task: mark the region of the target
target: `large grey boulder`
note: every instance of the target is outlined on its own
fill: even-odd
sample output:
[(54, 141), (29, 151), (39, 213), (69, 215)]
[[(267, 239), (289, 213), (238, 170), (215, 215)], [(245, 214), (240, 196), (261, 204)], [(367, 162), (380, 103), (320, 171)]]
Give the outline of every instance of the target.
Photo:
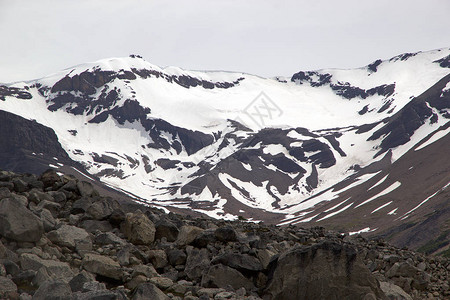
[(210, 265), (210, 261), (207, 249), (203, 248), (201, 249), (193, 248), (186, 251), (188, 252), (186, 264), (185, 268), (185, 272), (188, 278), (192, 280), (199, 279), (208, 268)]
[(86, 253), (82, 261), (82, 266), (86, 271), (103, 276), (114, 279), (119, 280), (123, 280), (123, 271), (119, 263), (113, 260), (112, 258), (105, 256), (92, 253)]
[(42, 284), (38, 289), (33, 296), (32, 300), (72, 300), (72, 292), (70, 288), (69, 284), (61, 280), (56, 280), (54, 281), (47, 281)]
[(226, 265), (232, 268), (244, 271), (262, 271), (263, 269), (262, 265), (259, 259), (253, 256), (246, 254), (238, 253), (234, 253), (228, 252), (230, 253), (225, 253), (213, 259), (211, 263), (216, 264), (222, 263), (220, 264)]
[(198, 227), (185, 225), (186, 226), (182, 226), (180, 230), (176, 241), (175, 241), (177, 245), (182, 246), (188, 245), (192, 243), (199, 234), (204, 231), (204, 230)]
[(380, 282), (380, 286), (381, 290), (385, 293), (389, 300), (412, 300), (412, 297), (406, 293), (403, 289), (396, 285), (392, 283), (386, 282)]
[(52, 231), (47, 234), (48, 239), (54, 243), (59, 245), (68, 247), (74, 249), (77, 241), (89, 239), (90, 237), (89, 233), (85, 229), (73, 226), (67, 225), (63, 225), (56, 230)]
[(18, 201), (8, 198), (7, 198), (0, 201), (0, 235), (16, 241), (27, 242), (38, 242), (42, 236), (44, 229), (42, 221), (23, 205)]
[[(250, 290), (254, 288), (253, 283), (238, 271), (225, 265), (219, 264), (210, 267), (207, 272), (203, 276), (201, 282), (201, 286), (209, 288), (225, 288), (228, 286), (234, 287), (232, 288), (237, 289), (244, 287), (246, 290)], [(295, 297), (290, 299), (296, 299)]]
[(145, 300), (149, 299), (156, 300), (169, 300), (170, 298), (166, 295), (158, 288), (153, 284), (148, 282), (144, 283), (142, 283), (137, 286), (135, 290), (131, 299), (134, 300)]
[(28, 253), (23, 253), (20, 257), (20, 265), (23, 270), (30, 270), (39, 271), (42, 267), (52, 279), (62, 279), (65, 281), (69, 281), (74, 275), (74, 273), (68, 264), (64, 262), (53, 260), (45, 260), (41, 258), (34, 254)]
[(154, 223), (148, 219), (148, 217), (138, 210), (136, 213), (128, 213), (121, 227), (122, 231), (126, 237), (131, 243), (139, 245), (140, 244), (149, 244), (153, 242), (155, 238), (155, 233), (156, 231)]
[(310, 246), (301, 246), (295, 247), (282, 254), (274, 264), (265, 293), (264, 299), (275, 299), (279, 300), (288, 299), (337, 299), (386, 299), (384, 294), (380, 288), (378, 283), (359, 257), (355, 249), (349, 246), (330, 241), (326, 241)]

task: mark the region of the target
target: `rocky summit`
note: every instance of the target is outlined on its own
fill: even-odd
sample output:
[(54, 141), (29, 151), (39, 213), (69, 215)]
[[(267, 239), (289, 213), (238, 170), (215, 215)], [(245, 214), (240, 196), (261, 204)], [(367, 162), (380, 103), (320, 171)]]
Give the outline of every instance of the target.
[(127, 200), (102, 196), (90, 183), (81, 181), (69, 175), (59, 175), (51, 168), (40, 175), (21, 174), (0, 170), (0, 299), (180, 299), (188, 300), (203, 299), (399, 299), (450, 299), (450, 258), (434, 257), (391, 246), (381, 239), (369, 240), (359, 235), (351, 235), (326, 230), (322, 227), (302, 228), (297, 225), (279, 226), (250, 222), (243, 219), (234, 221), (219, 220), (207, 217), (184, 216)]

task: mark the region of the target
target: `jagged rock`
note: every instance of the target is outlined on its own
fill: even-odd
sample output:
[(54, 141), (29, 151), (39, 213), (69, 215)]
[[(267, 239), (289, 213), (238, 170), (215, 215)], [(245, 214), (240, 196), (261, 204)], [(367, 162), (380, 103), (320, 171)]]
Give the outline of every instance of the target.
[(183, 250), (179, 249), (172, 249), (167, 251), (167, 255), (169, 263), (173, 266), (180, 265), (184, 265), (186, 262), (187, 256)]
[(164, 250), (151, 250), (149, 251), (148, 252), (148, 257), (153, 266), (157, 269), (164, 268), (168, 263), (167, 256)]
[(31, 212), (22, 204), (9, 198), (7, 198), (0, 201), (0, 235), (16, 241), (27, 242), (38, 242), (44, 232), (42, 221)]
[(3, 266), (7, 274), (14, 276), (17, 275), (20, 271), (20, 269), (18, 265), (14, 262), (8, 259), (0, 259), (0, 265), (4, 265)]
[(86, 253), (82, 261), (82, 266), (86, 271), (106, 277), (118, 280), (123, 280), (123, 271), (119, 263), (118, 263), (111, 258), (106, 256), (90, 253)]
[(74, 276), (73, 271), (67, 263), (54, 260), (45, 260), (41, 258), (34, 254), (29, 253), (25, 253), (20, 256), (20, 265), (22, 269), (27, 270), (33, 270), (37, 272), (42, 268), (44, 268), (46, 272), (51, 278), (56, 279), (62, 279), (68, 281)]
[(375, 299), (384, 299), (385, 296), (378, 285), (376, 280), (359, 258), (355, 249), (345, 245), (344, 246), (336, 242), (326, 241), (310, 246), (304, 246), (296, 247), (282, 254), (274, 264), (273, 268), (273, 272), (269, 278), (269, 283), (264, 295), (268, 299), (355, 299), (362, 299), (365, 297)]
[(380, 282), (380, 286), (381, 290), (385, 293), (386, 297), (390, 300), (412, 300), (412, 297), (408, 295), (405, 291), (398, 286), (388, 282)]
[(33, 296), (32, 300), (72, 300), (72, 292), (69, 285), (65, 282), (61, 280), (56, 280), (54, 281), (46, 281), (41, 285)]
[(165, 277), (153, 277), (148, 281), (154, 284), (159, 288), (163, 290), (165, 290), (167, 289), (175, 283), (170, 279)]
[(54, 230), (57, 224), (57, 222), (55, 218), (54, 218), (52, 214), (49, 210), (44, 208), (39, 213), (40, 218), (43, 224), (43, 225), (45, 232), (48, 232)]
[(257, 256), (259, 259), (263, 268), (263, 269), (267, 269), (268, 266), (272, 259), (273, 258), (274, 258), (276, 254), (275, 252), (268, 249), (257, 249)]
[(133, 266), (133, 271), (132, 276), (134, 277), (139, 275), (143, 275), (149, 278), (151, 278), (159, 275), (155, 269), (152, 265), (136, 265), (138, 266)]
[(83, 283), (82, 288), (82, 292), (86, 292), (97, 291), (106, 290), (106, 286), (105, 283), (101, 283), (97, 281), (93, 280), (94, 281), (90, 281)]
[(14, 185), (14, 191), (21, 193), (25, 192), (29, 190), (28, 183), (18, 178), (14, 178), (12, 181), (12, 182)]
[(39, 210), (42, 209), (46, 209), (50, 211), (53, 217), (57, 217), (59, 213), (61, 210), (61, 204), (51, 201), (47, 200), (43, 200), (35, 207)]
[(208, 252), (205, 248), (199, 249), (194, 248), (188, 251), (186, 264), (185, 268), (185, 272), (188, 278), (192, 280), (201, 278), (204, 271), (209, 267), (210, 263)]
[(148, 282), (147, 283), (143, 283), (137, 286), (135, 290), (131, 299), (134, 300), (144, 300), (148, 299), (159, 300), (169, 300), (170, 298), (166, 295), (158, 288), (153, 284)]
[(226, 253), (214, 258), (211, 262), (213, 264), (222, 264), (230, 267), (236, 269), (246, 271), (262, 271), (263, 269), (261, 263), (257, 257), (251, 256), (247, 254), (235, 253)]
[(237, 240), (237, 235), (235, 229), (231, 226), (223, 226), (218, 228), (217, 228), (214, 233), (216, 238), (220, 241), (225, 242), (233, 242)]
[(396, 262), (386, 273), (387, 278), (396, 277), (401, 277), (399, 276), (408, 277), (415, 277), (416, 274), (419, 270), (413, 266), (406, 262), (402, 262), (400, 263)]
[(82, 272), (75, 276), (69, 281), (69, 285), (72, 291), (72, 292), (76, 292), (83, 291), (83, 285), (88, 282), (90, 282), (94, 280), (93, 276), (83, 270)]
[(93, 199), (96, 199), (92, 204), (87, 207), (86, 212), (91, 217), (96, 220), (103, 220), (109, 217), (117, 207), (119, 205), (114, 201), (108, 201), (108, 200), (104, 198), (97, 197)]
[(67, 225), (63, 225), (56, 230), (52, 231), (47, 234), (48, 239), (54, 243), (63, 246), (71, 248), (75, 248), (77, 240), (83, 240), (91, 238), (89, 234), (86, 230), (73, 226)]
[(182, 226), (178, 235), (178, 237), (176, 241), (175, 241), (177, 245), (182, 246), (188, 245), (191, 244), (200, 233), (204, 231), (200, 228), (195, 226)]
[(96, 244), (103, 245), (115, 245), (113, 244), (124, 246), (128, 244), (126, 241), (118, 237), (118, 236), (111, 232), (104, 232), (106, 233), (101, 233), (96, 236), (94, 240)]
[(98, 196), (98, 192), (94, 189), (93, 185), (89, 182), (83, 181), (79, 181), (77, 184), (78, 189), (81, 196), (84, 197)]
[(156, 230), (154, 224), (140, 211), (133, 213), (126, 214), (126, 218), (121, 227), (122, 231), (129, 241), (134, 244), (149, 244), (153, 242), (155, 238), (155, 232)]
[(253, 283), (238, 271), (234, 269), (223, 265), (219, 264), (210, 267), (207, 272), (203, 276), (201, 282), (201, 286), (205, 287), (220, 288), (226, 288), (228, 285), (236, 289), (243, 287), (247, 290), (250, 290), (254, 288)]
[(165, 219), (161, 219), (155, 224), (156, 228), (155, 239), (160, 239), (164, 237), (168, 240), (166, 241), (172, 242), (176, 240), (178, 236), (179, 232), (179, 230), (176, 225), (171, 222), (170, 221)]
[(56, 182), (60, 182), (61, 180), (59, 175), (52, 169), (49, 169), (43, 173), (42, 174), (39, 178), (43, 183), (44, 184), (44, 188), (52, 187)]
[(214, 230), (210, 229), (206, 230), (205, 230), (198, 235), (197, 236), (191, 244), (196, 247), (201, 248), (207, 247), (207, 245), (211, 245), (215, 243), (216, 242), (216, 238)]
[(15, 283), (10, 279), (6, 277), (0, 276), (0, 299), (12, 299), (16, 298), (17, 299), (19, 295), (17, 293), (17, 287)]

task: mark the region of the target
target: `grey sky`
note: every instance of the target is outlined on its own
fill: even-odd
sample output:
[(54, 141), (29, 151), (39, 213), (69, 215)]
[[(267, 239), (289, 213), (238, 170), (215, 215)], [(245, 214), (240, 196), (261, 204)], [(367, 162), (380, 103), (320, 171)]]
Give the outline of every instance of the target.
[(177, 0), (146, 1), (130, 0), (0, 0), (0, 83), (38, 78), (71, 66), (104, 58), (141, 54), (147, 61), (160, 66), (174, 65), (187, 69), (242, 71), (268, 77), (278, 75), (289, 76), (298, 71), (325, 68), (349, 68), (363, 66), (379, 58), (388, 58), (401, 53), (450, 47), (450, 0), (382, 0), (372, 1), (350, 0), (279, 1), (233, 0)]

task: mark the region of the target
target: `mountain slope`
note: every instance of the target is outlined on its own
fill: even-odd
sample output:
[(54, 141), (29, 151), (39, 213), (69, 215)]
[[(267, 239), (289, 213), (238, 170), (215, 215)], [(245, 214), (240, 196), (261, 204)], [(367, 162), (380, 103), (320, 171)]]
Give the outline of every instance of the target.
[[(385, 61), (378, 60), (366, 67), (350, 70), (325, 70), (295, 73), (290, 79), (280, 78), (268, 79), (242, 73), (185, 71), (178, 68), (160, 69), (137, 56), (104, 60), (71, 68), (44, 78), (24, 83), (16, 83), (0, 87), (0, 109), (26, 118), (53, 129), (68, 156), (108, 186), (143, 201), (171, 208), (194, 210), (218, 218), (234, 219), (239, 216), (279, 224), (302, 223), (336, 226), (345, 231), (374, 231), (378, 233), (409, 222), (415, 226), (436, 206), (423, 205), (405, 218), (384, 227), (383, 223), (411, 210), (432, 194), (446, 202), (448, 175), (448, 125), (450, 102), (450, 48), (422, 53), (404, 54)], [(433, 160), (432, 167), (426, 168), (421, 164)], [(410, 167), (419, 173), (407, 173)], [(399, 243), (407, 243), (398, 236)]]

